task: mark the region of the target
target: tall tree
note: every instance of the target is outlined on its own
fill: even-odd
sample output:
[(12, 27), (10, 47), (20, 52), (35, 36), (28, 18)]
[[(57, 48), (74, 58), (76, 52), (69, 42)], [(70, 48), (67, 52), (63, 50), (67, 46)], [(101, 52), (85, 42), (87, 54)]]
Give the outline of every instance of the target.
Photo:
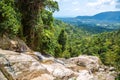
[(62, 29), (58, 38), (58, 42), (62, 47), (62, 52), (64, 52), (66, 48), (67, 39), (67, 35), (64, 29), (63, 30)]
[[(23, 31), (23, 36), (26, 38), (28, 46), (32, 48), (34, 48), (35, 44), (34, 46), (34, 41), (36, 44), (36, 40), (35, 38), (38, 36), (39, 38), (36, 39), (39, 39), (40, 39), (40, 36), (41, 36), (43, 31), (42, 29), (44, 29), (44, 23), (45, 25), (47, 21), (49, 21), (49, 18), (45, 18), (42, 13), (45, 11), (48, 11), (49, 13), (53, 12), (57, 10), (59, 10), (58, 7), (58, 5), (56, 1), (50, 0), (17, 0), (16, 3), (19, 8), (20, 11), (22, 15), (22, 19), (21, 21), (23, 28), (22, 27)], [(49, 17), (49, 14), (45, 14)], [(44, 20), (47, 19), (48, 19), (48, 20)], [(50, 16), (52, 16), (51, 14)], [(49, 24), (48, 25), (49, 27)], [(37, 40), (38, 41), (40, 40)]]

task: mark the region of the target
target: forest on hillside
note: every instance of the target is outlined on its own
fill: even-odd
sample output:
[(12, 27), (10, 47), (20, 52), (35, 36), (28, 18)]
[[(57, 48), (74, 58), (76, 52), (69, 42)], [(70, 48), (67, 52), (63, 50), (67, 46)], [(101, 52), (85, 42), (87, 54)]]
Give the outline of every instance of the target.
[[(108, 32), (105, 32), (97, 34), (92, 34), (87, 31), (81, 29), (77, 27), (73, 26), (69, 24), (66, 24), (60, 21), (56, 21), (56, 26), (58, 22), (59, 24), (57, 25), (65, 26), (65, 30), (67, 34), (67, 40), (66, 49), (65, 53), (60, 54), (60, 56), (68, 58), (71, 57), (73, 57), (81, 55), (92, 55), (99, 56), (102, 61), (104, 64), (112, 66), (116, 66), (117, 69), (120, 70), (120, 30)], [(60, 28), (62, 27), (57, 27)]]
[(4, 36), (5, 35), (11, 38), (16, 37), (18, 37), (26, 42), (26, 43), (32, 50), (39, 51), (42, 53), (45, 53), (50, 54), (55, 57), (62, 57), (66, 58), (75, 57), (81, 55), (94, 55), (100, 57), (101, 61), (105, 64), (110, 66), (114, 66), (118, 72), (119, 70), (120, 72), (120, 30), (117, 30), (113, 31), (94, 34), (94, 29), (92, 33), (92, 27), (90, 31), (85, 30), (82, 28), (76, 27), (70, 24), (68, 24), (56, 19), (52, 16), (55, 11), (59, 11), (59, 7), (56, 1), (52, 0), (1, 0), (0, 3), (0, 36)]

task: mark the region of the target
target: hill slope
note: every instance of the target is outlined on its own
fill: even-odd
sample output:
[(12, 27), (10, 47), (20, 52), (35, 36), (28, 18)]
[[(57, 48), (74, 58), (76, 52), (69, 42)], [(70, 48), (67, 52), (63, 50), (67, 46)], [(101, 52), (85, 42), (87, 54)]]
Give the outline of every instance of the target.
[(72, 18), (58, 18), (56, 19), (62, 20), (62, 21), (76, 26), (83, 29), (89, 31), (87, 32), (95, 33), (99, 33), (107, 31), (112, 31), (113, 30), (120, 29), (120, 11), (115, 11), (113, 12), (104, 12), (97, 14), (93, 16), (79, 16)]
[(104, 12), (97, 14), (93, 16), (78, 16), (75, 18), (82, 19), (92, 19), (98, 20), (102, 20), (106, 21), (104, 20), (109, 21), (119, 21), (120, 23), (120, 11), (112, 11), (108, 12)]

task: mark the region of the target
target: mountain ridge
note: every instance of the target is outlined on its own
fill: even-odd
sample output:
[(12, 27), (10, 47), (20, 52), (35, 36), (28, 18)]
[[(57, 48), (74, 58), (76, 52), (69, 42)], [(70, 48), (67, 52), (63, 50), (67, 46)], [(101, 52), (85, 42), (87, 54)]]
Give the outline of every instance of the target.
[(120, 21), (120, 11), (109, 11), (107, 12), (103, 12), (96, 14), (92, 16), (78, 16), (74, 18), (81, 19), (90, 19), (101, 20), (114, 21)]
[(84, 29), (90, 32), (94, 33), (95, 30), (95, 33), (99, 33), (103, 32), (116, 30), (120, 29), (120, 11), (107, 11), (109, 12), (104, 12), (96, 14), (92, 16), (79, 16), (75, 17), (71, 18), (73, 17), (69, 18), (57, 18), (57, 19), (69, 24), (73, 25), (80, 28)]

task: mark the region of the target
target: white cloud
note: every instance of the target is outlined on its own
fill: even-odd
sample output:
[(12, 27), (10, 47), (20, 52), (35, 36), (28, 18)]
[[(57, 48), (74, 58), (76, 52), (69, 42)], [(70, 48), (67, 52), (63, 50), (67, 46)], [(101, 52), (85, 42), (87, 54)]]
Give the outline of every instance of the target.
[(52, 1), (62, 2), (62, 3), (66, 2), (70, 2), (70, 0), (54, 0)]
[(101, 12), (110, 11), (116, 11), (120, 9), (120, 0), (55, 0), (53, 1), (58, 1), (60, 10), (60, 11), (53, 14), (56, 16), (67, 16), (71, 17), (71, 16), (86, 15), (93, 15)]
[(116, 3), (116, 8), (120, 9), (120, 0), (117, 0)]
[(76, 9), (73, 10), (75, 11), (80, 11), (80, 8), (76, 8)]
[(78, 1), (73, 1), (72, 4), (75, 5), (79, 3)]
[(116, 1), (114, 0), (98, 0), (95, 2), (91, 2), (87, 3), (87, 5), (93, 7), (100, 6), (111, 5), (115, 5), (116, 3)]
[(52, 0), (55, 1), (60, 2), (62, 0)]

